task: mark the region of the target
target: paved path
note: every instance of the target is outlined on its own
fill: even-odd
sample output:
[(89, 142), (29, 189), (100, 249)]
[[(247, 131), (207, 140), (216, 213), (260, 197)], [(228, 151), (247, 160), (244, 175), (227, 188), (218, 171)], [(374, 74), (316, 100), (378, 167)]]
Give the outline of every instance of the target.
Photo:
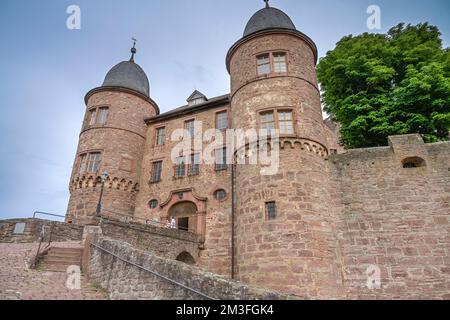
[[(105, 299), (106, 295), (87, 282), (83, 275), (81, 278), (81, 290), (69, 290), (66, 286), (67, 274), (59, 272), (45, 272), (28, 269), (27, 264), (36, 252), (37, 248), (37, 244), (6, 244), (0, 243), (0, 300), (94, 300)], [(73, 246), (73, 243), (63, 244), (59, 242), (58, 246)]]

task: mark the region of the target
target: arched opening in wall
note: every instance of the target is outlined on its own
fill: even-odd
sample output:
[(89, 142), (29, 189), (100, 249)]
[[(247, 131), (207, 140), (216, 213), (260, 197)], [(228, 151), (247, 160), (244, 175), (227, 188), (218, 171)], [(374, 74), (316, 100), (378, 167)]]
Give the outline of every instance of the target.
[(197, 212), (198, 210), (196, 205), (192, 202), (188, 201), (183, 201), (185, 202), (180, 202), (172, 206), (169, 211), (169, 217), (170, 221), (173, 217), (175, 220), (177, 229), (184, 231), (195, 233), (197, 232), (197, 228), (198, 216)]
[(425, 160), (419, 157), (410, 157), (403, 160), (402, 161), (403, 168), (414, 168), (425, 167), (426, 165)]
[(195, 259), (194, 259), (190, 253), (186, 252), (182, 252), (177, 256), (176, 260), (187, 264), (190, 265), (195, 265), (196, 263)]

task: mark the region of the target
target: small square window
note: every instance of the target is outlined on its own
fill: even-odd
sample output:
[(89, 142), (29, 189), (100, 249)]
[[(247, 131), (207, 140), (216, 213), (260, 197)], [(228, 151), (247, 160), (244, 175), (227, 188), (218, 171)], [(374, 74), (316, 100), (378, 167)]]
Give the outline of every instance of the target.
[(266, 219), (269, 220), (274, 220), (276, 217), (276, 203), (274, 202), (266, 202), (265, 206), (266, 210)]
[(13, 233), (14, 234), (24, 234), (25, 230), (25, 228), (26, 224), (24, 223), (16, 223), (15, 226)]

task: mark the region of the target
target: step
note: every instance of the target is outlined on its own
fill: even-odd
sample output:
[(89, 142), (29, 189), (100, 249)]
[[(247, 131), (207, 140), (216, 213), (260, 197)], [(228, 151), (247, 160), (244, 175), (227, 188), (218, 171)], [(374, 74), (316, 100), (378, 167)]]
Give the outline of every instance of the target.
[(46, 259), (42, 260), (42, 263), (47, 264), (62, 264), (73, 265), (71, 264), (77, 265), (81, 264), (81, 259), (60, 260), (52, 259)]
[(64, 258), (81, 257), (82, 257), (82, 254), (80, 253), (48, 253), (44, 256), (47, 257), (51, 257)]
[(42, 270), (46, 271), (59, 272), (67, 272), (67, 268), (71, 265), (41, 265), (42, 269)]
[(83, 248), (64, 248), (52, 247), (49, 249), (49, 253), (67, 254), (68, 253), (78, 254), (82, 254), (83, 250)]

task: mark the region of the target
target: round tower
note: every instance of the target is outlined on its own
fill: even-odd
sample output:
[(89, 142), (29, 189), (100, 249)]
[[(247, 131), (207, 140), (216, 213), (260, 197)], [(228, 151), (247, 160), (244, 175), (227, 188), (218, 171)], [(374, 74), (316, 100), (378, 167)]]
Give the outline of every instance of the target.
[[(131, 59), (118, 64), (109, 71), (102, 86), (89, 91), (85, 97), (86, 111), (70, 182), (70, 198), (66, 217), (66, 221), (81, 224), (89, 224), (94, 223), (98, 204), (101, 196), (101, 215), (134, 215), (135, 199), (139, 186), (139, 180), (145, 142), (146, 125), (143, 119), (159, 114), (159, 108), (150, 97), (149, 82), (144, 70), (133, 60), (137, 50), (133, 46)], [(102, 179), (102, 174), (107, 174), (107, 179)]]
[(297, 30), (290, 18), (283, 12), (268, 5), (266, 0), (266, 7), (256, 13), (247, 24), (243, 37), (232, 46), (227, 55), (227, 67), (231, 77), (231, 116), (234, 129), (280, 129), (279, 150), (280, 167), (275, 175), (261, 175), (261, 165), (235, 165), (235, 237), (234, 241), (235, 255), (235, 274), (239, 280), (252, 284), (310, 297), (330, 297), (339, 296), (340, 278), (338, 256), (334, 239), (332, 216), (329, 206), (330, 200), (326, 160), (328, 152), (319, 91), (316, 75), (317, 49), (313, 41), (304, 34)]

